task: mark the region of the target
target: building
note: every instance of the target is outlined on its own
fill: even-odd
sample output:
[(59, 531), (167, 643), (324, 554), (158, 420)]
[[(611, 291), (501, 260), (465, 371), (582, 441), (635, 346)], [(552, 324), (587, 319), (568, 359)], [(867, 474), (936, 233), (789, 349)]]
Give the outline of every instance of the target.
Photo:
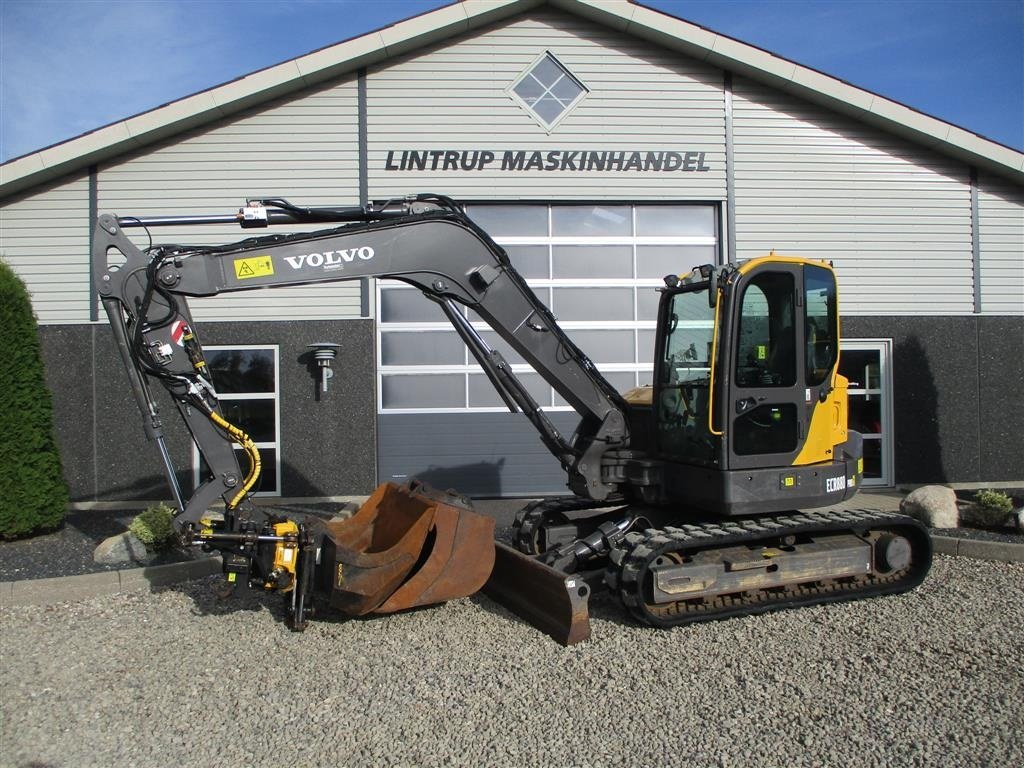
[[(230, 212), (250, 196), (281, 196), (306, 205), (357, 204), (428, 190), (454, 196), (501, 244), (579, 344), (620, 389), (651, 381), (656, 290), (664, 273), (776, 252), (833, 260), (841, 278), (845, 370), (850, 379), (853, 425), (865, 433), (869, 483), (1024, 481), (1024, 415), (1018, 401), (1024, 357), (1024, 154), (757, 48), (638, 5), (600, 0), (495, 0), (457, 3), (247, 76), (0, 165), (0, 253), (28, 283), (39, 322), (68, 481), (79, 502), (166, 496), (155, 448), (147, 450), (118, 358), (89, 282), (91, 225), (97, 212), (142, 215)], [(296, 497), (367, 493), (377, 482), (415, 475), (477, 495), (532, 495), (564, 491), (564, 476), (522, 416), (508, 414), (436, 307), (402, 284), (364, 280), (195, 300), (193, 310), (214, 364), (243, 371), (225, 404), (259, 439), (267, 467), (262, 492)], [(329, 392), (318, 400), (307, 345), (324, 340), (342, 345)], [(159, 230), (158, 242), (228, 242), (242, 237), (236, 228)], [(526, 372), (524, 379), (568, 432), (576, 420), (542, 380)], [(176, 432), (170, 442), (187, 486), (201, 471), (186, 437)]]

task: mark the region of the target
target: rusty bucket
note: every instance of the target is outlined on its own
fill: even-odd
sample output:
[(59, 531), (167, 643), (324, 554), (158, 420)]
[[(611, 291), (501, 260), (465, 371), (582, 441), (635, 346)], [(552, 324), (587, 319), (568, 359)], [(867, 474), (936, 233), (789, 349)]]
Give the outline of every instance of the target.
[(435, 491), (423, 485), (413, 482), (404, 486), (388, 483), (380, 485), (357, 513), (347, 520), (313, 523), (313, 529), (320, 540), (320, 561), (317, 583), (318, 591), (327, 595), (332, 606), (350, 615), (364, 615), (371, 612), (389, 613), (418, 606), (434, 604), (476, 593), (488, 579), (494, 564), (493, 519), (474, 512), (469, 501), (452, 493)]

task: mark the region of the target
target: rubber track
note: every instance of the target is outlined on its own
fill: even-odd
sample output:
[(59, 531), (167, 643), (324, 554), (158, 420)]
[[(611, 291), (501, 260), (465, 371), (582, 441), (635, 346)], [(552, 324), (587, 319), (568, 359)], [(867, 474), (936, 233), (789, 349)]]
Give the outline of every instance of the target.
[[(604, 580), (635, 619), (650, 626), (665, 627), (758, 613), (790, 607), (817, 604), (908, 591), (922, 582), (930, 567), (932, 552), (931, 541), (926, 529), (915, 520), (899, 515), (888, 515), (866, 510), (800, 512), (776, 517), (677, 526), (627, 534), (621, 545), (612, 551)], [(679, 551), (725, 547), (791, 535), (878, 531), (895, 531), (911, 540), (912, 564), (902, 571), (833, 581), (829, 580), (756, 590), (701, 599), (691, 599), (657, 605), (646, 604), (643, 592), (649, 566), (661, 555)]]
[(518, 511), (513, 526), (513, 540), (517, 549), (525, 554), (532, 555), (543, 554), (535, 547), (536, 531), (540, 525), (549, 523), (555, 515), (576, 511), (597, 509), (624, 505), (626, 502), (620, 498), (610, 499), (598, 502), (592, 499), (576, 496), (546, 497), (532, 502)]

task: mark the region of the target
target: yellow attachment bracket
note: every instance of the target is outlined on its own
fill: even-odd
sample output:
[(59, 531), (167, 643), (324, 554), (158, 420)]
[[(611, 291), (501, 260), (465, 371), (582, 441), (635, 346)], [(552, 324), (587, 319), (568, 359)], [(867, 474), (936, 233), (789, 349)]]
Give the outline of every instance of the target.
[(273, 569), (288, 572), (291, 576), (291, 586), (282, 591), (290, 591), (296, 583), (296, 566), (298, 558), (298, 524), (291, 520), (280, 523), (274, 524), (273, 528), (276, 536), (293, 537), (289, 540), (277, 542), (274, 556)]
[(210, 411), (208, 415), (211, 420), (222, 429), (241, 447), (245, 450), (250, 462), (249, 471), (239, 491), (227, 505), (229, 509), (235, 508), (255, 484), (261, 469), (261, 460), (259, 452), (254, 442), (244, 431), (228, 422), (215, 411)]

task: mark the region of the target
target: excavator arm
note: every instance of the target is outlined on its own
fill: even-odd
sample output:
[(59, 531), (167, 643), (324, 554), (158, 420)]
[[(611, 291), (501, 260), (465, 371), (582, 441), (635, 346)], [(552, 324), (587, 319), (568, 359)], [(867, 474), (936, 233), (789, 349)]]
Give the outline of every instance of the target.
[[(303, 601), (318, 579), (334, 605), (352, 613), (398, 609), (471, 593), (480, 587), (490, 573), (493, 531), (462, 500), (423, 489), (385, 485), (351, 521), (327, 528), (315, 521), (302, 525), (261, 512), (249, 499), (260, 470), (259, 451), (244, 430), (225, 421), (188, 305), (188, 297), (374, 277), (400, 280), (418, 288), (443, 311), (512, 411), (522, 410), (568, 474), (570, 487), (578, 496), (601, 501), (617, 494), (617, 486), (602, 480), (602, 454), (629, 444), (624, 401), (566, 334), (513, 267), (504, 251), (447, 197), (420, 194), (395, 204), (345, 208), (300, 208), (281, 200), (251, 201), (235, 216), (98, 217), (93, 238), (93, 276), (149, 437), (156, 441), (179, 510), (174, 523), (185, 540), (224, 553), (227, 575), (246, 574), (250, 582), (292, 593), (294, 624), (303, 625)], [(259, 236), (217, 246), (153, 245), (140, 250), (127, 235), (125, 229), (232, 223), (248, 228), (287, 223), (336, 225), (313, 232)], [(568, 439), (557, 430), (500, 353), (488, 345), (474, 327), (465, 308), (478, 315), (582, 416), (575, 434)], [(159, 410), (150, 388), (154, 381), (167, 389), (209, 470), (209, 476), (187, 499), (178, 484), (176, 470), (165, 444)], [(209, 508), (223, 499), (224, 520), (210, 520)], [(432, 572), (435, 579), (413, 591), (409, 583)], [(248, 457), (247, 470), (240, 468), (234, 446), (240, 446)], [(444, 547), (432, 564), (419, 549)], [(381, 553), (386, 562), (368, 562), (369, 552)], [(330, 558), (327, 568), (314, 558)]]

